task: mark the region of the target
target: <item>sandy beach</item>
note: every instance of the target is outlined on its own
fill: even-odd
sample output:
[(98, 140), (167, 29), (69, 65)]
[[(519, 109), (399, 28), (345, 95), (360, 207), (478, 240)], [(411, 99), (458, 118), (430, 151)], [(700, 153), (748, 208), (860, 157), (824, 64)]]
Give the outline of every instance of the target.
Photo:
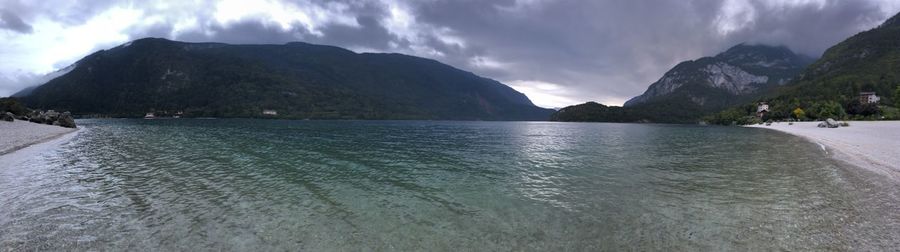
[(47, 141), (77, 130), (74, 128), (66, 128), (58, 126), (47, 125), (18, 120), (12, 122), (0, 121), (0, 156), (29, 146), (35, 144)]
[(770, 126), (760, 125), (752, 125), (747, 127), (771, 129), (806, 138), (821, 145), (836, 158), (850, 163), (896, 179), (900, 179), (900, 121), (849, 121), (850, 127), (830, 128), (817, 128), (818, 122), (801, 122), (790, 125), (786, 123), (775, 123)]

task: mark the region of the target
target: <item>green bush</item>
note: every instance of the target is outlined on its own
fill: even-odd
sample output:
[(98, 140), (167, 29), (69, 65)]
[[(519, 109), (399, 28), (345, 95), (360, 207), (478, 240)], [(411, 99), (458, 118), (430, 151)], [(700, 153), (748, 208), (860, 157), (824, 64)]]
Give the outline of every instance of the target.
[(900, 108), (900, 86), (898, 86), (895, 91), (894, 94), (893, 98), (894, 100), (894, 107), (896, 108)]
[(881, 109), (882, 116), (884, 116), (884, 119), (889, 120), (900, 120), (900, 109), (894, 107), (882, 106)]
[(836, 118), (841, 119), (846, 117), (846, 113), (844, 109), (838, 102), (831, 100), (823, 102), (814, 104), (811, 110), (813, 111), (813, 117), (824, 120), (830, 118)]
[(23, 116), (29, 114), (30, 110), (14, 98), (0, 98), (0, 113), (10, 112), (18, 116)]

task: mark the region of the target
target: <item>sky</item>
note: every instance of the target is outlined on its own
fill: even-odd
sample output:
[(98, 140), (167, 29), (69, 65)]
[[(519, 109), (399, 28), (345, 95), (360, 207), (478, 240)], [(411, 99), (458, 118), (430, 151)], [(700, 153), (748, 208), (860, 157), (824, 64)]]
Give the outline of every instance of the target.
[(900, 10), (900, 0), (525, 0), (322, 0), (184, 0), (162, 1), (56, 0), (0, 0), (0, 97), (10, 95), (26, 87), (42, 83), (87, 54), (145, 37), (157, 37), (190, 42), (218, 42), (242, 44), (279, 44), (296, 41), (339, 46), (358, 52), (397, 52), (435, 59), (458, 68), (500, 81), (527, 95), (537, 106), (556, 108), (591, 101), (616, 106), (639, 94), (679, 62), (717, 54), (739, 43), (784, 45), (796, 52), (817, 57), (829, 47), (856, 33), (873, 28)]

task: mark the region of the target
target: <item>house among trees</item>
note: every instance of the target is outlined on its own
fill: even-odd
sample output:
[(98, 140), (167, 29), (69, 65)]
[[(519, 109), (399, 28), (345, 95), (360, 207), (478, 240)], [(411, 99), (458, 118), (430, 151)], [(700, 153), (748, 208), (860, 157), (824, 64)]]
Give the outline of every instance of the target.
[(278, 116), (277, 111), (273, 110), (263, 110), (262, 113), (263, 115), (272, 116)]
[(881, 98), (877, 96), (875, 92), (861, 92), (859, 96), (860, 103), (863, 104), (873, 104), (878, 103), (879, 99)]
[(766, 115), (769, 111), (769, 105), (765, 102), (761, 102), (758, 104), (757, 111), (757, 117), (759, 117), (761, 118)]

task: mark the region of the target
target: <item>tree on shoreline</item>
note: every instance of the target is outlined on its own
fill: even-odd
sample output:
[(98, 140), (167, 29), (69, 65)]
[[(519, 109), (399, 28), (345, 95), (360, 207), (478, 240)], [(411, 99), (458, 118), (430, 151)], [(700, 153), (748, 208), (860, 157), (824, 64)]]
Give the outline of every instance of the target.
[(791, 112), (798, 121), (805, 119), (806, 119), (806, 114), (804, 110), (799, 107), (798, 107)]
[(15, 115), (26, 115), (32, 111), (27, 108), (15, 98), (0, 98), (0, 113), (9, 112)]
[(893, 98), (894, 100), (894, 104), (895, 108), (900, 108), (900, 86), (898, 86), (895, 91), (894, 94)]
[(827, 101), (819, 103), (815, 103), (811, 110), (813, 117), (823, 120), (829, 118), (841, 118), (846, 117), (847, 114), (842, 106), (838, 102), (832, 101)]

